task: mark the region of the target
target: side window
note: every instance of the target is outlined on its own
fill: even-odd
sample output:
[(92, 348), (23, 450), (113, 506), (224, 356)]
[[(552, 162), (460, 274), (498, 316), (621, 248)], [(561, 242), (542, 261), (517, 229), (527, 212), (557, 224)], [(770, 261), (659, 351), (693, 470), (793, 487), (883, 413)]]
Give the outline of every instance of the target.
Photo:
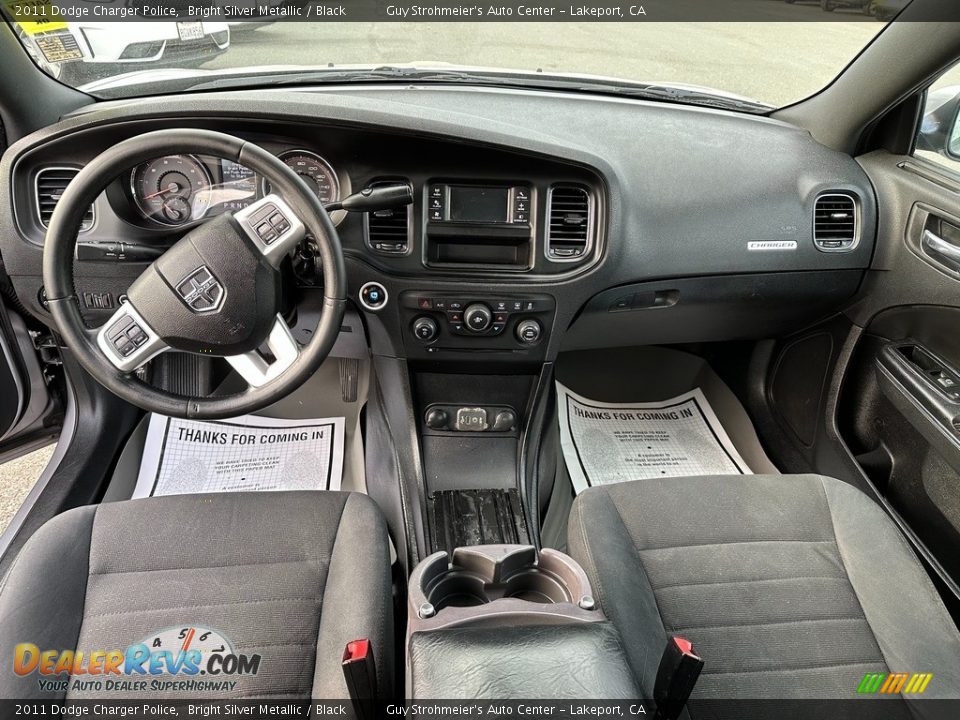
[(924, 111), (916, 143), (916, 156), (948, 168), (954, 172), (960, 174), (960, 121), (957, 116), (960, 111), (960, 64), (957, 64), (941, 76), (928, 90)]

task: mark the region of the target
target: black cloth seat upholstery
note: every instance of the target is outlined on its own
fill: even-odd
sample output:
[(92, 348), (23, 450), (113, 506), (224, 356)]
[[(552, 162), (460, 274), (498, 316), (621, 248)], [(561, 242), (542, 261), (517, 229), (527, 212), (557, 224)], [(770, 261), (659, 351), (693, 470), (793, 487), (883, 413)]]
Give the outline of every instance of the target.
[(865, 673), (934, 673), (923, 698), (960, 697), (960, 633), (906, 540), (880, 506), (851, 485), (819, 475), (791, 476), (728, 476), (654, 479), (590, 488), (577, 497), (569, 520), (568, 549), (587, 571), (602, 607), (621, 633), (632, 669), (647, 697), (651, 694), (659, 660), (668, 634), (679, 634), (691, 640), (706, 662), (692, 698), (738, 698), (854, 698)]
[[(388, 531), (376, 505), (364, 495), (335, 492), (259, 492), (159, 497), (83, 507), (68, 511), (48, 522), (26, 543), (0, 588), (0, 697), (49, 700), (83, 698), (83, 691), (45, 692), (39, 688), (37, 672), (19, 678), (13, 671), (14, 646), (29, 642), (44, 650), (106, 651), (125, 648), (170, 628), (213, 628), (231, 642), (235, 653), (261, 656), (258, 674), (239, 677), (233, 691), (90, 692), (85, 697), (250, 698), (348, 698), (340, 662), (346, 642), (368, 637), (375, 655), (379, 690), (387, 696), (393, 688), (393, 618)], [(177, 675), (162, 679), (211, 679), (212, 675)], [(145, 679), (117, 675), (116, 680)], [(167, 649), (177, 652), (180, 641)]]

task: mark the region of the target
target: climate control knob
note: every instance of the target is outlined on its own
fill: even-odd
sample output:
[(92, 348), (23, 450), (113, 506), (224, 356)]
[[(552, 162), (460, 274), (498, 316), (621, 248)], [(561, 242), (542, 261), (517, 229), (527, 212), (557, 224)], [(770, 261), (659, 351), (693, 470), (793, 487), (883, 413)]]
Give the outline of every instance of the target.
[(539, 322), (533, 319), (528, 319), (517, 323), (515, 330), (516, 339), (523, 344), (528, 345), (533, 345), (539, 342), (542, 334), (542, 328)]
[(474, 332), (483, 332), (487, 330), (491, 327), (493, 316), (491, 309), (486, 305), (482, 303), (474, 303), (467, 306), (464, 312), (463, 319), (465, 327)]
[(431, 318), (427, 316), (421, 316), (414, 321), (412, 328), (414, 335), (420, 340), (424, 342), (430, 342), (437, 338), (439, 331), (437, 323)]

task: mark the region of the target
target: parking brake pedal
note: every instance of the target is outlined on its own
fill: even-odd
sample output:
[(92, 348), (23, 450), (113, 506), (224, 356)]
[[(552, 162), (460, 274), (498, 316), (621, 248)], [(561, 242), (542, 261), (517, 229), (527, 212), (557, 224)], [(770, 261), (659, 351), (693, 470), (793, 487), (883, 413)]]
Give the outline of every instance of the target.
[(690, 696), (704, 664), (703, 660), (696, 654), (690, 641), (678, 636), (670, 636), (660, 662), (654, 688), (654, 698), (656, 705), (654, 720), (677, 720)]

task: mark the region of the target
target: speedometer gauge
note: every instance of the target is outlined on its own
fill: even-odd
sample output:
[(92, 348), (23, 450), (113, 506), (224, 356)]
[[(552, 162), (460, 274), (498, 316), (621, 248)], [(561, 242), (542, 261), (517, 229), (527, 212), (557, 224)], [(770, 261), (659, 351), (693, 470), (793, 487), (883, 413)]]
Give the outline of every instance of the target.
[(137, 206), (144, 217), (166, 225), (179, 226), (204, 217), (210, 205), (210, 190), (212, 181), (206, 166), (193, 155), (171, 155), (152, 160), (134, 168), (131, 178), (131, 190)]
[[(301, 178), (316, 195), (322, 204), (330, 203), (339, 199), (340, 190), (338, 177), (331, 166), (322, 158), (314, 153), (303, 150), (294, 150), (280, 154), (279, 158)], [(270, 190), (269, 183), (264, 179), (264, 194), (268, 194)]]

